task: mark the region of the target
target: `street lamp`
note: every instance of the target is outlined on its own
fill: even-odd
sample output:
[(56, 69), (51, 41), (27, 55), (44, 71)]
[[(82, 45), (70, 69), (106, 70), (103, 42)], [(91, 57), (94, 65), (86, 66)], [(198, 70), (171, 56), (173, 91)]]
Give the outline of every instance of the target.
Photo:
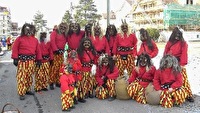
[(107, 27), (110, 23), (110, 0), (107, 0)]

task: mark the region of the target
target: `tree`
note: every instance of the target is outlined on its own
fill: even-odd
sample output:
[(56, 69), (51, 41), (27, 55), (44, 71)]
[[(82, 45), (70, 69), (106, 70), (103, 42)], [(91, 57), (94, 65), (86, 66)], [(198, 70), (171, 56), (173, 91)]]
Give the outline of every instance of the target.
[(39, 11), (37, 11), (35, 15), (34, 14), (34, 18), (33, 21), (37, 31), (39, 30), (43, 30), (41, 31), (45, 30), (42, 28), (46, 27), (47, 22), (48, 21), (43, 19), (44, 15)]
[(75, 6), (76, 14), (74, 16), (74, 20), (79, 23), (80, 23), (81, 26), (85, 26), (88, 22), (93, 22), (91, 23), (98, 21), (101, 17), (101, 15), (99, 14), (97, 14), (96, 4), (95, 6), (93, 0), (80, 0), (79, 3), (79, 5), (77, 6)]
[(63, 22), (69, 23), (70, 22), (72, 18), (72, 13), (71, 15), (69, 10), (67, 10), (64, 15), (62, 19), (62, 23)]

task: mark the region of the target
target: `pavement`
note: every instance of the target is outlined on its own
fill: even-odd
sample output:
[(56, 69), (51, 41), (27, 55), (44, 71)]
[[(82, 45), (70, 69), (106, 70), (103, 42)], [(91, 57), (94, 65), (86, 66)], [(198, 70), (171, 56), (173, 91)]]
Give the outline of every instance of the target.
[[(115, 99), (114, 101), (102, 100), (95, 98), (90, 99), (86, 99), (87, 103), (79, 103), (74, 107), (77, 107), (69, 112), (74, 113), (161, 113), (159, 112), (166, 113), (200, 113), (200, 91), (199, 87), (200, 87), (199, 66), (200, 59), (199, 57), (200, 53), (199, 49), (200, 47), (200, 43), (192, 43), (192, 45), (190, 53), (190, 57), (188, 67), (189, 67), (188, 72), (196, 78), (190, 77), (189, 76), (189, 80), (191, 84), (191, 89), (193, 90), (195, 102), (191, 103), (186, 101), (182, 106), (175, 106), (171, 108), (164, 108), (159, 105), (140, 104), (133, 100), (121, 100)], [(55, 90), (50, 90), (46, 92), (42, 91), (43, 92), (35, 92), (35, 96), (30, 96), (26, 95), (26, 99), (22, 101), (18, 99), (20, 98), (17, 94), (16, 77), (16, 67), (12, 64), (12, 60), (10, 57), (12, 51), (5, 51), (5, 54), (2, 56), (0, 56), (0, 112), (6, 103), (11, 103), (23, 113), (64, 113), (61, 109), (60, 88), (55, 88)], [(163, 45), (162, 44), (158, 46), (160, 50), (158, 57), (155, 61), (161, 58), (162, 50)], [(14, 109), (16, 108), (7, 106), (5, 110)], [(195, 48), (199, 52), (193, 52)]]

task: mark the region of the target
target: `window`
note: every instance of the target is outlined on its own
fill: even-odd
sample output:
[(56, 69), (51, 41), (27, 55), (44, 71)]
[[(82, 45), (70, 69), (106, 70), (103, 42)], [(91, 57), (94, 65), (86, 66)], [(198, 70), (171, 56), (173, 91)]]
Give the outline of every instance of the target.
[(186, 0), (186, 4), (193, 4), (193, 0)]

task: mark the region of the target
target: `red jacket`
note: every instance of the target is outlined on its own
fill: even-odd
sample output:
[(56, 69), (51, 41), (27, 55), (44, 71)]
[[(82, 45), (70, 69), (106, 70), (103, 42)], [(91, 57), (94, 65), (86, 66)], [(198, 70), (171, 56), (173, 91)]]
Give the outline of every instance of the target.
[(176, 88), (180, 88), (183, 84), (183, 78), (181, 73), (179, 73), (176, 75), (173, 74), (173, 72), (172, 68), (168, 68), (166, 69), (165, 69), (161, 71), (162, 70), (157, 70), (154, 77), (153, 83), (154, 87), (156, 90), (161, 90), (161, 88), (162, 90), (161, 85), (168, 83), (171, 83), (171, 88), (175, 89)]
[[(74, 59), (71, 58), (68, 58), (68, 63), (72, 64), (72, 66), (73, 67), (72, 69), (74, 73), (74, 78), (75, 78), (75, 81), (79, 81), (82, 80), (82, 73), (81, 74), (82, 64), (81, 64), (81, 61), (79, 59), (74, 60)], [(78, 72), (78, 73), (77, 72)], [(77, 74), (76, 74), (77, 73)]]
[[(46, 42), (40, 42), (40, 44), (39, 45), (41, 50), (42, 56), (49, 56), (50, 57), (49, 60), (53, 60), (53, 52), (51, 47), (50, 42), (44, 43)], [(43, 59), (42, 62), (47, 62), (48, 60)]]
[(84, 34), (84, 31), (80, 31), (80, 33), (79, 34), (73, 33), (72, 35), (68, 35), (67, 39), (68, 41), (68, 45), (70, 49), (76, 50), (79, 46), (79, 44), (81, 40), (84, 36), (85, 32)]
[(60, 76), (61, 91), (63, 93), (67, 90), (69, 90), (71, 93), (74, 89), (74, 86), (73, 86), (75, 82), (73, 74), (69, 74), (63, 73), (64, 74)]
[(62, 34), (58, 34), (56, 30), (52, 32), (50, 36), (50, 41), (53, 52), (59, 49), (65, 50), (64, 49), (65, 45), (67, 41), (67, 38)]
[(136, 78), (140, 80), (139, 82), (141, 86), (142, 85), (145, 89), (151, 81), (152, 83), (153, 81), (154, 75), (156, 70), (155, 66), (151, 66), (149, 70), (147, 72), (146, 67), (138, 67), (140, 68), (136, 67), (135, 68), (134, 70), (133, 70), (131, 75), (129, 79), (128, 80), (129, 83), (131, 83), (135, 81), (136, 79)]
[[(135, 34), (130, 34), (128, 37), (125, 33), (123, 36), (121, 34), (117, 34), (119, 35), (117, 36), (113, 46), (113, 50), (112, 51), (114, 55), (120, 54), (118, 55), (132, 54), (134, 56), (138, 55), (137, 54), (137, 39)], [(122, 51), (118, 51), (118, 47), (132, 47), (133, 49), (134, 50), (124, 52)]]
[(109, 56), (110, 54), (110, 48), (107, 40), (106, 37), (103, 36), (101, 40), (100, 37), (94, 36), (96, 37), (91, 38), (93, 44), (97, 52), (100, 51), (105, 51), (105, 54), (106, 52)]
[(153, 48), (155, 49), (152, 50), (148, 48), (146, 41), (144, 42), (142, 42), (142, 43), (139, 50), (137, 54), (138, 56), (142, 53), (145, 52), (152, 58), (156, 57), (158, 53), (158, 48), (156, 44), (153, 40), (151, 40), (153, 45)]
[(98, 85), (100, 85), (101, 86), (104, 82), (102, 78), (103, 78), (104, 74), (106, 74), (104, 75), (108, 77), (108, 79), (112, 79), (113, 80), (117, 79), (117, 78), (119, 75), (119, 71), (117, 67), (114, 67), (114, 69), (112, 73), (110, 71), (109, 66), (102, 66), (102, 69), (99, 68), (101, 67), (98, 67), (96, 73), (95, 78), (98, 83)]
[[(90, 50), (86, 50), (84, 51), (83, 56), (82, 58), (79, 56), (79, 58), (81, 62), (83, 64), (83, 63), (89, 63), (92, 59), (94, 62), (93, 64), (97, 64), (97, 56), (92, 54), (92, 52)], [(82, 71), (86, 72), (91, 71), (91, 67), (88, 67), (86, 66), (86, 67), (82, 66)], [(86, 53), (86, 52), (88, 52)], [(87, 53), (89, 53), (87, 54)], [(88, 54), (90, 54), (88, 55)], [(90, 56), (90, 57), (89, 57)]]
[(183, 42), (179, 41), (174, 44), (172, 44), (172, 43), (168, 41), (165, 47), (164, 54), (164, 55), (169, 54), (173, 55), (181, 60), (179, 62), (181, 66), (183, 66), (187, 64), (188, 62), (188, 45), (185, 41)]
[(26, 37), (28, 36), (21, 36), (17, 37), (13, 45), (12, 49), (12, 53), (11, 58), (14, 59), (18, 59), (18, 55), (36, 55), (36, 60), (42, 60), (42, 56), (41, 51), (39, 46), (39, 42), (38, 39), (32, 36)]

